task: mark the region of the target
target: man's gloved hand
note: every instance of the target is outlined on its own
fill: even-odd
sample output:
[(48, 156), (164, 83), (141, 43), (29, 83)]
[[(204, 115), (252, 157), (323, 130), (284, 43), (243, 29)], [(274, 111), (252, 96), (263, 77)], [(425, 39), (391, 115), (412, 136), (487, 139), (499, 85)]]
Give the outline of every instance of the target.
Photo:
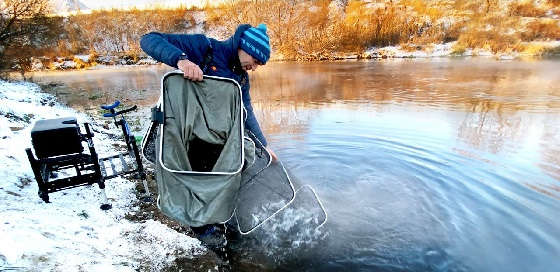
[(177, 68), (184, 72), (184, 77), (189, 79), (193, 81), (202, 81), (203, 79), (203, 73), (199, 66), (194, 63), (190, 61), (185, 59), (182, 59), (177, 62)]

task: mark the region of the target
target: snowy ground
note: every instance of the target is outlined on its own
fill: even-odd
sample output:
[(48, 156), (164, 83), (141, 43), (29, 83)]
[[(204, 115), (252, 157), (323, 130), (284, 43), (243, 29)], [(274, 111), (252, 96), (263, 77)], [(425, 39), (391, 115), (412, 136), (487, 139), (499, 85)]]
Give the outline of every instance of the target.
[[(494, 53), (490, 51), (482, 49), (475, 49), (467, 48), (464, 52), (460, 53), (454, 52), (453, 47), (457, 42), (448, 42), (450, 43), (438, 44), (433, 44), (430, 46), (419, 50), (411, 51), (403, 49), (401, 46), (390, 46), (378, 48), (374, 47), (369, 49), (364, 52), (363, 56), (367, 58), (430, 58), (449, 57), (453, 56), (460, 57), (469, 57), (473, 56), (488, 57), (493, 57), (499, 60), (509, 60), (525, 56), (533, 56), (526, 53), (513, 52), (507, 53)], [(556, 48), (560, 47), (560, 41), (540, 42), (530, 42), (531, 45), (547, 47), (548, 48)]]
[(37, 85), (30, 83), (11, 83), (0, 80), (0, 256), (0, 271), (139, 271), (158, 271), (169, 264), (177, 257), (188, 258), (203, 254), (205, 250), (196, 239), (177, 232), (156, 221), (133, 222), (126, 219), (126, 215), (138, 209), (134, 205), (136, 198), (134, 182), (118, 177), (107, 182), (107, 195), (113, 207), (110, 211), (99, 210), (100, 191), (96, 185), (76, 188), (50, 194), (52, 203), (46, 204), (37, 195), (37, 186), (24, 149), (31, 146), (30, 133), (34, 120), (71, 116), (77, 117), (79, 123), (90, 122), (93, 126), (95, 135), (94, 139), (95, 147), (99, 154), (108, 155), (114, 153), (112, 147), (115, 141), (106, 136), (107, 131), (86, 115), (60, 105), (53, 96), (41, 92)]

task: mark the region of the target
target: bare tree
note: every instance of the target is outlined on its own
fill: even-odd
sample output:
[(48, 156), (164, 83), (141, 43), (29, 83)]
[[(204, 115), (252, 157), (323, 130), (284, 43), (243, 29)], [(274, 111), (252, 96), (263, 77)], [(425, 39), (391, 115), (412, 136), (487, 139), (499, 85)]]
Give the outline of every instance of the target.
[(50, 9), (49, 0), (4, 0), (0, 2), (0, 69), (10, 69), (15, 67), (19, 69), (28, 69), (27, 61), (21, 61), (26, 55), (29, 58), (46, 46), (50, 45), (57, 38), (56, 25), (60, 22), (60, 18), (47, 15)]

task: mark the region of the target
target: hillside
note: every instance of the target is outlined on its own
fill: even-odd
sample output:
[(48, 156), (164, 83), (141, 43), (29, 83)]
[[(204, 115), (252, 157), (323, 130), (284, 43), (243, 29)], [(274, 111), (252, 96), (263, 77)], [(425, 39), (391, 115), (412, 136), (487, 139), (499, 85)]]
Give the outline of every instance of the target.
[[(203, 33), (218, 39), (226, 39), (239, 23), (257, 24), (263, 22), (267, 23), (273, 49), (272, 60), (317, 60), (347, 58), (456, 56), (467, 55), (496, 55), (509, 57), (554, 55), (560, 53), (560, 0), (349, 0), (279, 1), (267, 0), (261, 1), (237, 0), (213, 6), (187, 8), (183, 7), (162, 9), (95, 10), (87, 13), (76, 13), (59, 19), (59, 36), (56, 43), (41, 51), (42, 59), (35, 61), (34, 68), (82, 68), (98, 64), (144, 64), (154, 62), (146, 59), (138, 43), (141, 36), (150, 31), (178, 33)], [(75, 59), (76, 55), (87, 55)]]

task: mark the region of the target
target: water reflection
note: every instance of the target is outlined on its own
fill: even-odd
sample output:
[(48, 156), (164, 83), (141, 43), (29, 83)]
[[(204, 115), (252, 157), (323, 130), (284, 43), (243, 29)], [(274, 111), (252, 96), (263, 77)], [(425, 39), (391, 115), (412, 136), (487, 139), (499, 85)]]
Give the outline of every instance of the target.
[(32, 79), (37, 82), (42, 83), (46, 83), (59, 82), (65, 84), (62, 86), (52, 86), (46, 90), (56, 95), (64, 102), (72, 107), (84, 109), (91, 108), (96, 108), (101, 104), (112, 104), (113, 101), (118, 100), (127, 104), (132, 103), (142, 106), (150, 106), (154, 104), (159, 97), (161, 76), (172, 69), (163, 65), (149, 67), (139, 67), (103, 68), (96, 70), (72, 71), (42, 72), (37, 72), (32, 74)]
[[(557, 223), (560, 207), (560, 81), (557, 73), (560, 69), (560, 60), (546, 60), (533, 62), (446, 58), (430, 60), (398, 60), (298, 63), (270, 63), (251, 74), (252, 98), (255, 110), (271, 144), (285, 163), (302, 181), (313, 185), (323, 199), (330, 218), (325, 231), (329, 233), (319, 247), (294, 259), (280, 260), (282, 268), (302, 270), (343, 270), (420, 271), (553, 271), (560, 253), (560, 227)], [(159, 66), (137, 69), (63, 73), (41, 75), (44, 81), (60, 80), (72, 87), (67, 96), (74, 103), (96, 106), (103, 99), (121, 97), (147, 107), (157, 100), (161, 75), (169, 69)], [(102, 98), (90, 99), (96, 92), (102, 92)]]
[(558, 86), (560, 79), (553, 73), (558, 67), (557, 62), (552, 61), (533, 64), (521, 63), (502, 63), (491, 60), (467, 61), (461, 60), (451, 61), (447, 60), (425, 61), (414, 61), (311, 63), (277, 63), (265, 66), (251, 75), (253, 89), (259, 90), (253, 92), (253, 99), (266, 101), (287, 100), (302, 105), (339, 101), (347, 102), (402, 103), (410, 102), (419, 105), (441, 107), (458, 110), (470, 110), (473, 104), (479, 104), (479, 100), (486, 100), (491, 108), (500, 108), (508, 112), (520, 110), (539, 112), (560, 107), (560, 90)]
[[(251, 73), (252, 97), (256, 114), (268, 134), (290, 133), (303, 140), (317, 116), (323, 111), (334, 107), (354, 111), (356, 115), (372, 112), (392, 112), (398, 106), (404, 107), (413, 115), (417, 112), (430, 112), (436, 115), (431, 117), (446, 120), (448, 124), (458, 131), (447, 139), (461, 141), (471, 148), (481, 152), (498, 153), (503, 152), (524, 156), (515, 150), (526, 150), (532, 157), (536, 153), (540, 154), (535, 162), (545, 172), (557, 180), (560, 176), (559, 164), (558, 115), (560, 108), (560, 79), (557, 75), (560, 63), (555, 60), (532, 62), (501, 62), (485, 59), (466, 60), (445, 58), (432, 60), (398, 60), (298, 63), (272, 63), (262, 67), (256, 72)], [(161, 66), (62, 72), (36, 73), (32, 77), (39, 82), (63, 81), (65, 86), (51, 90), (71, 106), (89, 109), (118, 100), (147, 107), (152, 105), (158, 100), (161, 76), (172, 68)], [(551, 195), (551, 185), (537, 187)]]
[(548, 114), (544, 119), (545, 126), (542, 129), (543, 131), (539, 140), (540, 149), (542, 150), (539, 165), (542, 169), (558, 181), (558, 183), (554, 183), (540, 184), (541, 187), (547, 188), (546, 192), (560, 199), (560, 126), (560, 118), (556, 115), (552, 114)]
[[(360, 114), (373, 111), (379, 112), (390, 111), (398, 104), (408, 108), (412, 112), (434, 112), (450, 125), (456, 127), (456, 136), (449, 135), (450, 140), (456, 139), (481, 152), (497, 153), (504, 152), (523, 156), (518, 151), (537, 142), (542, 144), (528, 151), (532, 154), (542, 153), (540, 168), (558, 180), (558, 151), (560, 142), (549, 135), (558, 135), (558, 131), (549, 131), (560, 126), (551, 120), (540, 118), (544, 115), (558, 116), (560, 109), (560, 79), (556, 73), (560, 67), (559, 61), (523, 62), (503, 62), (481, 59), (467, 61), (463, 60), (442, 59), (438, 60), (417, 60), (317, 63), (278, 63), (266, 66), (252, 74), (252, 97), (259, 116), (267, 132), (272, 134), (294, 132), (298, 135), (304, 135), (313, 119), (326, 108), (336, 105)], [(543, 126), (550, 132), (542, 131)]]
[(493, 103), (487, 100), (478, 100), (474, 99), (471, 101), (472, 105), (471, 112), (466, 112), (465, 116), (458, 129), (458, 138), (474, 148), (487, 151), (493, 153), (498, 153), (502, 151), (507, 143), (519, 143), (524, 138), (526, 138), (527, 128), (521, 128), (522, 120), (520, 116), (516, 114), (508, 114), (503, 112), (502, 104)]

